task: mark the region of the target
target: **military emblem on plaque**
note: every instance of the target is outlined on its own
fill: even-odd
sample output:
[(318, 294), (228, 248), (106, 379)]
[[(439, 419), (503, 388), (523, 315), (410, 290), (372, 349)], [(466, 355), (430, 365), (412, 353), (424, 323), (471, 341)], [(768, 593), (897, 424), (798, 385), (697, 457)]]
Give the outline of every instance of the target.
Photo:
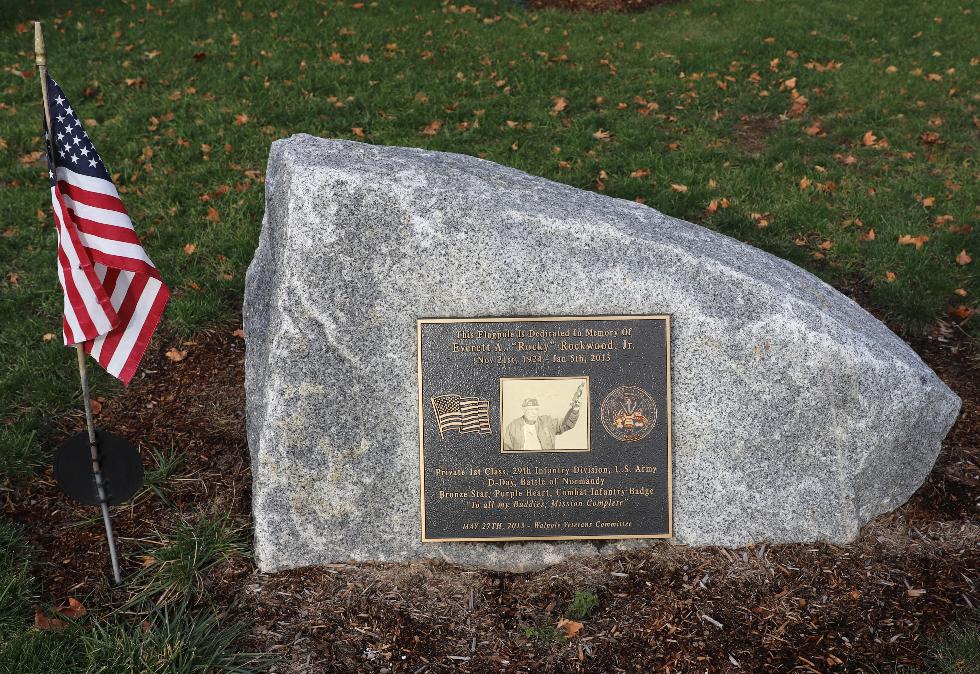
[(623, 442), (635, 442), (648, 436), (657, 423), (658, 415), (656, 402), (651, 394), (638, 386), (621, 386), (609, 393), (603, 401), (600, 411), (602, 424), (609, 435)]

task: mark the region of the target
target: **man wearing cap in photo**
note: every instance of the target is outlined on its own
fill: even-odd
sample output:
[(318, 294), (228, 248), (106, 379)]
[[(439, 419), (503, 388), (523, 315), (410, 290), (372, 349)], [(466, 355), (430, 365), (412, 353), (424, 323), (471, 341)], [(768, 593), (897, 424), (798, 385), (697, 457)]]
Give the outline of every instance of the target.
[(584, 385), (580, 385), (568, 411), (561, 420), (549, 415), (541, 415), (537, 398), (526, 398), (522, 403), (523, 415), (508, 424), (504, 433), (503, 443), (504, 451), (546, 451), (555, 449), (555, 437), (573, 428), (577, 423), (580, 407), (580, 398)]

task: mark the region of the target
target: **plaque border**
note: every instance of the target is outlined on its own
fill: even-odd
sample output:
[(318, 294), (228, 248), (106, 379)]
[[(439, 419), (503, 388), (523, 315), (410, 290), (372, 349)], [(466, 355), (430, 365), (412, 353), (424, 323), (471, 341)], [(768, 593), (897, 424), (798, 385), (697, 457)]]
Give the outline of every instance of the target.
[[(477, 542), (475, 543), (585, 540), (669, 539), (673, 537), (672, 488), (672, 395), (671, 372), (671, 314), (647, 314), (641, 315), (543, 316), (495, 317), (424, 318), (416, 319), (417, 375), (419, 465), (420, 539), (422, 543)], [(653, 534), (589, 535), (517, 537), (447, 538), (430, 538), (426, 536), (424, 472), (424, 409), (422, 397), (422, 324), (494, 322), (503, 323), (529, 321), (544, 322), (555, 321), (588, 321), (592, 320), (663, 320), (665, 325), (665, 349), (667, 412), (667, 472), (668, 518), (666, 533)]]

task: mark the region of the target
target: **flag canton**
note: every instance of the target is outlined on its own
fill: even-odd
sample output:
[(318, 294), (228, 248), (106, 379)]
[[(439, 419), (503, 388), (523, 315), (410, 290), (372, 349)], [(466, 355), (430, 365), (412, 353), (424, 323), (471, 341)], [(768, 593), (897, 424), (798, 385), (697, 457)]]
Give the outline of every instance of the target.
[(47, 74), (48, 106), (52, 128), (48, 138), (49, 142), (53, 141), (53, 152), (55, 167), (64, 167), (82, 175), (107, 180), (111, 180), (108, 172), (93, 144), (84, 129), (78, 116), (60, 87), (51, 76)]

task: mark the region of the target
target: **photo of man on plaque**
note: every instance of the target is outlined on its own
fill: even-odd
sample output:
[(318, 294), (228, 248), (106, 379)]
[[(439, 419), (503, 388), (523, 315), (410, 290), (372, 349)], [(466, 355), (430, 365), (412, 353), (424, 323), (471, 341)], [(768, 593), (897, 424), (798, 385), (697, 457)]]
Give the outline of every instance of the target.
[(502, 452), (589, 451), (588, 377), (547, 378), (504, 378), (500, 379), (501, 403), (501, 424)]

